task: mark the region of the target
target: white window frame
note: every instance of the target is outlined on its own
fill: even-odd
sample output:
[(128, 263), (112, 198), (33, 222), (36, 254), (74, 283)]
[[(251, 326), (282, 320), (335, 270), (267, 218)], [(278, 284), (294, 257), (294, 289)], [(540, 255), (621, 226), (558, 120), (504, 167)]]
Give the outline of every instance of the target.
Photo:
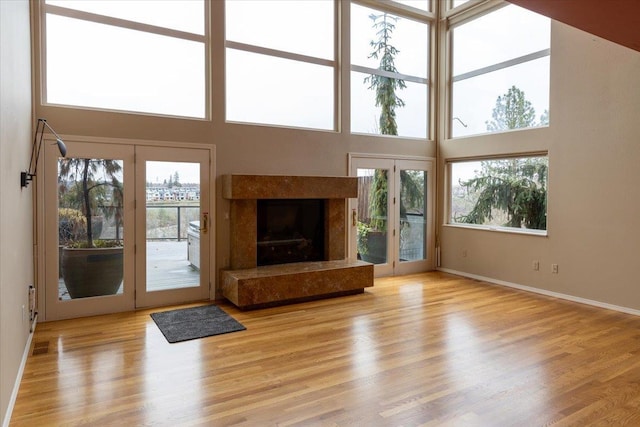
[[(453, 30), (457, 27), (470, 22), (492, 12), (511, 5), (510, 3), (489, 1), (476, 3), (472, 0), (453, 9), (446, 11), (445, 14), (447, 24), (446, 49), (448, 56), (447, 61), (447, 76), (449, 76), (447, 88), (447, 97), (448, 101), (446, 135), (447, 139), (472, 137), (481, 134), (475, 134), (456, 137), (452, 137), (453, 120), (461, 120), (453, 116), (453, 87), (454, 83), (493, 72), (545, 57), (550, 57), (551, 52), (550, 48), (544, 49), (494, 64), (469, 71), (457, 75), (453, 75), (453, 56), (452, 49), (456, 49), (453, 45)], [(518, 129), (513, 129), (505, 131), (512, 131)]]
[(547, 174), (547, 212), (546, 210), (547, 220), (546, 229), (542, 230), (536, 229), (530, 229), (502, 226), (453, 222), (451, 213), (453, 180), (452, 179), (452, 165), (455, 163), (474, 162), (478, 162), (490, 160), (500, 160), (517, 159), (539, 157), (546, 157), (549, 162), (549, 152), (522, 153), (518, 153), (495, 156), (485, 156), (451, 159), (445, 160), (445, 181), (446, 185), (445, 202), (445, 220), (443, 226), (464, 229), (472, 229), (485, 231), (538, 236), (548, 236), (549, 225), (548, 220), (549, 171)]
[[(60, 105), (89, 110), (112, 111), (129, 114), (148, 115), (163, 117), (179, 117), (183, 119), (210, 119), (211, 115), (210, 89), (211, 85), (209, 76), (211, 67), (210, 60), (210, 27), (209, 23), (210, 9), (209, 1), (204, 0), (204, 35), (148, 24), (123, 19), (50, 4), (43, 0), (40, 9), (42, 62), (41, 63), (41, 85), (42, 89), (41, 100), (43, 105)], [(204, 117), (179, 116), (152, 112), (132, 111), (121, 109), (105, 108), (68, 104), (49, 103), (47, 99), (47, 68), (46, 59), (47, 39), (46, 32), (47, 14), (55, 15), (94, 23), (106, 25), (189, 41), (203, 43), (205, 69), (204, 73), (205, 79), (205, 92), (204, 96), (205, 110)]]
[[(340, 100), (338, 96), (339, 78), (338, 55), (339, 50), (338, 41), (339, 39), (338, 34), (341, 30), (339, 26), (338, 11), (339, 6), (338, 1), (332, 0), (334, 4), (333, 47), (334, 45), (333, 60), (301, 54), (275, 49), (229, 40), (225, 37), (225, 48), (283, 59), (301, 62), (309, 64), (331, 67), (333, 70), (334, 79), (333, 96), (333, 131), (339, 131), (339, 106)], [(252, 124), (264, 126), (269, 126), (293, 128), (297, 128), (297, 126), (289, 125), (278, 125), (266, 123), (250, 122), (241, 122), (244, 124)], [(229, 123), (238, 123), (238, 121), (227, 119), (225, 110), (225, 121)], [(318, 129), (312, 128), (312, 130), (326, 131), (326, 129)]]
[[(352, 0), (350, 4), (354, 4), (392, 14), (399, 17), (416, 21), (427, 25), (429, 33), (429, 51), (427, 55), (429, 67), (426, 71), (427, 78), (405, 74), (386, 71), (353, 64), (352, 59), (350, 59), (350, 70), (366, 74), (375, 75), (408, 81), (414, 83), (426, 85), (428, 102), (427, 109), (426, 125), (427, 129), (425, 136), (419, 138), (398, 136), (397, 138), (428, 140), (434, 140), (434, 129), (436, 102), (435, 93), (433, 85), (435, 72), (435, 55), (433, 54), (436, 50), (436, 26), (437, 18), (433, 2), (430, 5), (429, 11), (422, 10), (405, 4), (394, 2), (381, 2), (378, 0)], [(389, 137), (389, 135), (383, 135), (371, 133), (365, 133), (367, 136), (382, 137)], [(351, 131), (351, 134), (362, 135), (363, 133)], [(346, 24), (351, 26), (350, 22)]]

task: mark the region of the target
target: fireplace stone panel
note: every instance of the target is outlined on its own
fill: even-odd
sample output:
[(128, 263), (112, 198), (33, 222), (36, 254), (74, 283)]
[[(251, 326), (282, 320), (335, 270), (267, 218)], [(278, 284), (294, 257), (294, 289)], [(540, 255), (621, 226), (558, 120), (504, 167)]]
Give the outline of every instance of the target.
[[(364, 287), (373, 286), (373, 265), (360, 261), (350, 261), (346, 259), (346, 201), (350, 198), (357, 198), (357, 177), (288, 176), (272, 175), (224, 175), (223, 180), (223, 197), (230, 200), (231, 253), (229, 270), (221, 271), (222, 294), (230, 301), (242, 308), (255, 308), (261, 304), (297, 301), (310, 297), (331, 296), (364, 291)], [(273, 265), (257, 267), (257, 203), (258, 199), (324, 199), (324, 260), (320, 261)], [(250, 295), (264, 295), (257, 299)]]
[(257, 263), (257, 248), (256, 244), (257, 238), (257, 200), (232, 200), (230, 212), (231, 237), (232, 239), (230, 260), (232, 269), (238, 269), (256, 267)]

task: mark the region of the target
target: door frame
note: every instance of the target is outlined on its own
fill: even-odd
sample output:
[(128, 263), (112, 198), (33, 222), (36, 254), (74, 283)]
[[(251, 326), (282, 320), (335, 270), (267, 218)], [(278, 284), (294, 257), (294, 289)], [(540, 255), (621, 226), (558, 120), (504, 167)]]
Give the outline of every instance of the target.
[[(427, 259), (415, 262), (399, 262), (398, 250), (400, 237), (398, 232), (395, 236), (389, 235), (387, 249), (387, 263), (375, 265), (373, 274), (377, 277), (413, 273), (432, 270), (436, 268), (435, 210), (436, 190), (436, 159), (432, 157), (389, 155), (382, 155), (366, 153), (348, 153), (348, 168), (350, 176), (356, 176), (353, 163), (366, 162), (373, 168), (386, 168), (390, 166), (390, 174), (393, 175), (394, 186), (393, 190), (394, 194), (390, 194), (390, 202), (395, 195), (399, 195), (400, 188), (400, 167), (394, 173), (393, 166), (399, 162), (407, 163), (407, 166), (414, 165), (419, 162), (428, 164), (428, 170), (426, 210), (425, 208), (427, 239), (426, 243)], [(349, 221), (348, 254), (350, 260), (355, 260), (357, 256), (357, 227), (354, 221)], [(396, 208), (390, 204), (388, 211), (388, 223), (396, 226), (399, 221), (396, 214)], [(349, 201), (349, 219), (357, 210), (357, 198)]]
[[(36, 288), (36, 303), (39, 321), (61, 320), (67, 318), (80, 317), (73, 315), (62, 315), (55, 310), (47, 310), (47, 259), (52, 257), (46, 253), (46, 234), (47, 226), (57, 228), (57, 221), (53, 220), (55, 224), (51, 224), (52, 220), (46, 215), (45, 195), (47, 190), (46, 179), (57, 181), (57, 161), (59, 153), (51, 136), (46, 134), (44, 140), (40, 163), (40, 172), (32, 184), (34, 188), (34, 209), (35, 221), (33, 233), (34, 249), (35, 256), (34, 263), (35, 274), (34, 281)], [(216, 195), (215, 182), (216, 146), (212, 145), (189, 142), (138, 140), (123, 138), (109, 138), (63, 134), (59, 136), (67, 143), (90, 143), (132, 146), (152, 146), (172, 148), (192, 148), (208, 150), (210, 160), (208, 169), (210, 189), (208, 208), (211, 224), (210, 230), (209, 271), (209, 300), (214, 300), (216, 296), (215, 282), (216, 262), (215, 242), (216, 238)], [(99, 305), (93, 310), (78, 315), (85, 316), (103, 314)], [(135, 309), (133, 305), (131, 308), (124, 308), (119, 311), (129, 311)], [(132, 252), (130, 263), (135, 261), (135, 256)], [(205, 209), (205, 205), (201, 205), (201, 209)]]
[(45, 320), (54, 320), (133, 310), (134, 306), (134, 277), (135, 265), (133, 257), (134, 253), (133, 239), (134, 235), (134, 212), (133, 207), (134, 199), (133, 186), (126, 184), (134, 180), (134, 150), (132, 146), (107, 144), (83, 141), (74, 141), (67, 139), (65, 143), (67, 148), (67, 158), (98, 158), (122, 160), (123, 174), (123, 231), (122, 238), (125, 242), (123, 249), (123, 292), (118, 294), (66, 300), (61, 300), (59, 296), (59, 260), (60, 254), (58, 226), (58, 161), (59, 155), (54, 145), (48, 144), (45, 149), (45, 167), (40, 176), (44, 179), (42, 185), (44, 192), (42, 210), (51, 213), (43, 218), (44, 224), (42, 249), (47, 251), (41, 258), (45, 266), (43, 276), (45, 284), (41, 289), (44, 293), (45, 313)]

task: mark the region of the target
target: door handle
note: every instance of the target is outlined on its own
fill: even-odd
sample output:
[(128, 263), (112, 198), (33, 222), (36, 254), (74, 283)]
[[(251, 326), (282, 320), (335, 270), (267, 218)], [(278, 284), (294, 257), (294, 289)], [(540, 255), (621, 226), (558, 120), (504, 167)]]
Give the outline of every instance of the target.
[(209, 217), (208, 212), (204, 212), (206, 213), (203, 213), (203, 226), (199, 228), (199, 231), (204, 234), (206, 234), (208, 231), (208, 223)]

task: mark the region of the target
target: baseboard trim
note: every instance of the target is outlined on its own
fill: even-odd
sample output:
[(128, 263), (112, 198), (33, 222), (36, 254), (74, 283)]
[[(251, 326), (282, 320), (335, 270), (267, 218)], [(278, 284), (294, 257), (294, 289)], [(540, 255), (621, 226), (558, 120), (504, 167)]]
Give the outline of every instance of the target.
[(10, 422), (12, 414), (17, 397), (20, 385), (26, 364), (29, 354), (33, 337), (35, 331), (35, 327), (37, 323), (37, 313), (36, 317), (32, 323), (30, 328), (30, 332), (26, 343), (22, 358), (11, 395), (4, 418), (2, 425), (4, 427), (9, 427)]
[(521, 290), (570, 301), (615, 311), (633, 315), (640, 316), (640, 310), (632, 309), (627, 307), (619, 306), (602, 302), (560, 293), (519, 284), (487, 277), (464, 272), (440, 267), (436, 269), (443, 272), (483, 281), (489, 283)]

